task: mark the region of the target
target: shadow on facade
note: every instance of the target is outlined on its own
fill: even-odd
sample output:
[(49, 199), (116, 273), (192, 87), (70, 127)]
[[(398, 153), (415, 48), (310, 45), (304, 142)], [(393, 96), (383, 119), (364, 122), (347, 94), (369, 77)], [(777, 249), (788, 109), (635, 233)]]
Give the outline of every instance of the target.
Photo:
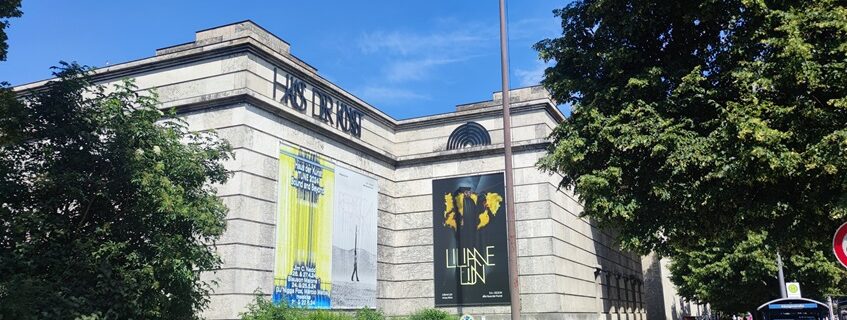
[[(662, 280), (666, 275), (663, 274), (659, 259), (652, 254), (647, 256), (642, 260), (642, 264), (647, 263), (644, 273), (644, 290), (651, 293), (646, 298), (645, 308), (647, 319), (666, 320), (666, 316), (664, 308), (664, 300), (665, 294)], [(671, 306), (671, 313), (672, 319), (679, 319), (679, 315), (675, 304)]]
[[(617, 320), (640, 320), (645, 319), (644, 315), (645, 303), (644, 299), (646, 287), (642, 275), (641, 260), (639, 256), (635, 254), (621, 251), (616, 242), (616, 234), (608, 230), (601, 230), (593, 219), (587, 218), (588, 222), (593, 226), (591, 229), (597, 260), (594, 273), (595, 277), (596, 296), (598, 319)], [(651, 295), (655, 294), (651, 291)]]

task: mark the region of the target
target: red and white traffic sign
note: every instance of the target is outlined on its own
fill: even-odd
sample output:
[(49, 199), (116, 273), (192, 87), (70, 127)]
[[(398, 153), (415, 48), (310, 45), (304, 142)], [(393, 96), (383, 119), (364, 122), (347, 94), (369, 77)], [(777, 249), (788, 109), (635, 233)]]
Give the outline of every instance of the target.
[(834, 252), (838, 260), (843, 266), (847, 267), (847, 223), (844, 223), (837, 229), (833, 238), (833, 246)]

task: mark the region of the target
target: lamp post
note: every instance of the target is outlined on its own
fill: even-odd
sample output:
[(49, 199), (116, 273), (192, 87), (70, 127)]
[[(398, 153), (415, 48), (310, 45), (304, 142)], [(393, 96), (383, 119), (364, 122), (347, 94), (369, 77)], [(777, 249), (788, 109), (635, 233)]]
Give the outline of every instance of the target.
[(510, 290), (511, 320), (520, 320), (521, 305), (517, 261), (517, 252), (515, 228), (515, 218), (513, 172), (511, 142), (510, 106), (509, 87), (508, 48), (506, 21), (506, 15), (505, 0), (499, 0), (500, 16), (500, 38), (501, 60), (502, 89), (503, 125), (504, 139), (506, 198), (508, 263)]
[(787, 294), (785, 284), (783, 268), (783, 264), (780, 253), (778, 252), (777, 252), (778, 274), (778, 278), (780, 289), (781, 298), (786, 298)]

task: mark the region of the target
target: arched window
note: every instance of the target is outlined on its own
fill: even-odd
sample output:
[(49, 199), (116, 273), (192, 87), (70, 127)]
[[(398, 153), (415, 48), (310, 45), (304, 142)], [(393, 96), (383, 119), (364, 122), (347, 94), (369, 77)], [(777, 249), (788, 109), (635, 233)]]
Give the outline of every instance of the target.
[(491, 141), (489, 133), (483, 126), (475, 122), (469, 122), (456, 128), (451, 134), (448, 139), (447, 146), (447, 150), (452, 150), (476, 146), (486, 145), (490, 145)]

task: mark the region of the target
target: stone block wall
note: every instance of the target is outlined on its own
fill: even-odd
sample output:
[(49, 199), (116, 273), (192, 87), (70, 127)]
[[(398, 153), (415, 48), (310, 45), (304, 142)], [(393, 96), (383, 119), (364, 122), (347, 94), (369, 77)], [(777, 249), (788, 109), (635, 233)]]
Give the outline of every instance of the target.
[[(535, 165), (546, 150), (537, 148), (514, 153), (516, 217), (519, 273), (524, 317), (530, 319), (643, 319), (643, 309), (637, 301), (642, 296), (631, 280), (605, 280), (595, 272), (601, 270), (639, 278), (640, 257), (623, 253), (612, 245), (614, 235), (601, 230), (580, 215), (582, 207), (572, 192), (557, 187), (561, 177), (540, 172)], [(408, 155), (405, 159), (414, 163), (415, 157), (426, 158), (425, 162), (398, 166), (395, 175), (396, 195), (395, 214), (387, 228), (391, 229), (390, 242), (394, 245), (381, 254), (380, 272), (389, 280), (380, 285), (380, 300), (387, 314), (401, 315), (417, 308), (432, 307), (434, 303), (431, 183), (433, 179), (499, 172), (503, 170), (502, 152), (486, 156), (474, 156), (457, 160), (439, 160), (451, 153), (437, 150)], [(556, 123), (541, 109), (518, 114), (515, 122), (546, 128), (538, 131), (513, 131), (515, 146), (529, 145), (546, 137)], [(398, 144), (403, 145), (402, 139), (425, 139), (437, 141), (426, 145), (445, 143), (451, 131), (463, 122), (434, 127), (416, 128), (414, 132), (397, 132)], [(509, 315), (509, 307), (487, 307), (443, 308), (450, 313), (484, 315), (488, 319), (506, 319)], [(502, 131), (502, 120), (490, 116), (476, 121), (491, 131)], [(478, 151), (488, 148), (502, 150), (502, 145), (493, 142), (491, 146), (473, 148)]]
[[(344, 144), (314, 136), (312, 132), (279, 116), (249, 104), (240, 104), (213, 110), (184, 114), (184, 118), (190, 125), (191, 130), (216, 130), (220, 136), (231, 143), (236, 157), (226, 165), (233, 175), (227, 183), (218, 187), (218, 193), (230, 210), (227, 219), (227, 231), (215, 246), (223, 261), (222, 269), (204, 274), (204, 279), (216, 281), (210, 309), (203, 315), (208, 319), (237, 319), (239, 313), (244, 311), (247, 304), (254, 300), (258, 293), (267, 296), (272, 292), (275, 231), (276, 226), (274, 213), (277, 208), (278, 150), (279, 141), (286, 141), (328, 156), (350, 169), (376, 178), (380, 186), (378, 215), (383, 216), (389, 215), (387, 205), (391, 203), (393, 180), (391, 166), (362, 155)], [(381, 228), (378, 232), (379, 245), (383, 247), (387, 235)], [(361, 168), (366, 161), (367, 171)]]

